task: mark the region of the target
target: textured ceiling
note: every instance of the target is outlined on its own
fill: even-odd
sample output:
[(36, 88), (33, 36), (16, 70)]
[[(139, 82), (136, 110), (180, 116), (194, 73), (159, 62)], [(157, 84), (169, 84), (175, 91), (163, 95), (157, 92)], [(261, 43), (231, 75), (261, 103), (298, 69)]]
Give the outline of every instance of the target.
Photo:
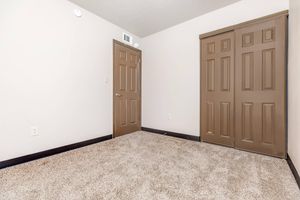
[(72, 2), (84, 8), (109, 21), (125, 29), (138, 36), (143, 37), (154, 33), (175, 25), (209, 12), (236, 2), (240, 0), (69, 0)]

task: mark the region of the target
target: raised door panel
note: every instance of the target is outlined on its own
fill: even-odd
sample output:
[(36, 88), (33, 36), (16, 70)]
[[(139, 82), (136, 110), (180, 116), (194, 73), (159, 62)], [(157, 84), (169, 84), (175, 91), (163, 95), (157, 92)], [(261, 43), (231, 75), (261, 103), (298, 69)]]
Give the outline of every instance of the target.
[(221, 60), (221, 76), (220, 87), (222, 91), (230, 91), (230, 81), (233, 77), (232, 78), (230, 74), (231, 68), (231, 58), (229, 57), (222, 57)]
[(276, 132), (275, 129), (276, 125), (274, 124), (276, 123), (275, 120), (276, 113), (275, 112), (275, 105), (272, 103), (265, 103), (263, 104), (262, 105), (262, 134), (261, 139), (262, 143), (266, 144), (267, 145), (274, 145), (274, 133)]
[(214, 54), (215, 52), (215, 42), (210, 42), (208, 43), (207, 43), (206, 47), (207, 45), (207, 54)]
[(211, 59), (207, 61), (207, 91), (211, 92), (215, 90), (215, 60), (213, 59)]
[(201, 40), (201, 114), (201, 137), (203, 141), (213, 143), (229, 146), (234, 146), (234, 131), (233, 127), (234, 119), (234, 56), (234, 32), (229, 32)]
[(253, 121), (254, 116), (253, 113), (254, 115), (253, 107), (254, 107), (253, 103), (243, 103), (242, 106), (242, 116), (241, 120), (242, 126), (242, 138), (241, 136), (242, 141), (249, 143), (253, 143), (254, 141), (254, 135), (255, 127), (253, 126), (254, 120)]
[(128, 92), (136, 92), (137, 90), (137, 70), (135, 66), (130, 66), (129, 65), (127, 74), (128, 80)]
[(120, 125), (120, 127), (123, 127), (127, 125), (127, 106), (126, 99), (123, 99), (123, 98), (119, 100), (118, 103), (118, 108), (117, 108), (119, 112), (118, 117), (119, 122), (118, 122)]
[(216, 121), (215, 114), (214, 103), (212, 102), (207, 102), (206, 106), (207, 112), (206, 111), (207, 115), (207, 132), (205, 133), (212, 135), (216, 134), (215, 133), (215, 119)]
[(220, 136), (223, 137), (230, 137), (231, 133), (229, 132), (233, 130), (230, 130), (231, 119), (232, 121), (230, 114), (230, 102), (221, 102), (220, 105)]
[(275, 68), (274, 70), (275, 64), (275, 49), (273, 48), (271, 49), (267, 49), (262, 51), (262, 88), (265, 90), (274, 90), (275, 88)]
[(254, 88), (254, 54), (253, 52), (250, 52), (242, 54), (242, 90), (253, 90)]
[(119, 79), (118, 82), (118, 87), (119, 85), (118, 90), (121, 91), (126, 91), (127, 75), (126, 64), (119, 64), (118, 69), (118, 74), (117, 78)]
[(137, 112), (138, 103), (136, 99), (128, 99), (128, 108), (130, 112), (126, 113), (128, 114), (128, 123), (132, 125), (132, 124), (136, 124), (138, 123)]
[(244, 28), (235, 30), (236, 38), (236, 43), (235, 94), (235, 142), (237, 148), (251, 151), (274, 156), (282, 157), (286, 157), (286, 147), (285, 118), (286, 114), (285, 107), (285, 49), (286, 34), (285, 31), (286, 17), (277, 17), (277, 18), (261, 23), (254, 24)]

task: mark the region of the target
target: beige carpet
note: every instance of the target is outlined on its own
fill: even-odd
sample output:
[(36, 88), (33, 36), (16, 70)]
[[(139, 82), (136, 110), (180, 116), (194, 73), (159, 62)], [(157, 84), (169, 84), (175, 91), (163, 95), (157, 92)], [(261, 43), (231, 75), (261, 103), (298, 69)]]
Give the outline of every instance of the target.
[(161, 200), (186, 200), (201, 199), (206, 200), (215, 199), (220, 200), (224, 199), (233, 200), (244, 199), (255, 200), (300, 200), (300, 193), (292, 174), (285, 160), (244, 152), (224, 147), (142, 132), (138, 132), (108, 141), (21, 165), (5, 169), (0, 171), (0, 200), (33, 200), (37, 199), (46, 200), (96, 200), (100, 199), (123, 200), (150, 200), (154, 199)]

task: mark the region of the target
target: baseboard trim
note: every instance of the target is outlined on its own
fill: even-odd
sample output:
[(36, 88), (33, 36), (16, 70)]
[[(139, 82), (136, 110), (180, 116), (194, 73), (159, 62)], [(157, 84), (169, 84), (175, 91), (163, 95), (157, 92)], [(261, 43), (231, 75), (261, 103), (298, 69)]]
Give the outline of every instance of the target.
[(196, 136), (189, 135), (180, 133), (173, 132), (162, 130), (150, 128), (144, 127), (142, 127), (141, 130), (148, 132), (150, 132), (164, 135), (180, 138), (189, 140), (196, 141), (200, 142), (200, 137)]
[(295, 167), (288, 153), (287, 155), (287, 159), (286, 159), (289, 166), (294, 176), (300, 190), (300, 178), (296, 168)]
[(109, 135), (105, 136), (89, 140), (72, 144), (56, 148), (40, 152), (24, 156), (0, 162), (0, 169), (2, 169), (20, 164), (35, 160), (46, 157), (61, 153), (79, 148), (93, 144), (112, 139), (112, 135)]

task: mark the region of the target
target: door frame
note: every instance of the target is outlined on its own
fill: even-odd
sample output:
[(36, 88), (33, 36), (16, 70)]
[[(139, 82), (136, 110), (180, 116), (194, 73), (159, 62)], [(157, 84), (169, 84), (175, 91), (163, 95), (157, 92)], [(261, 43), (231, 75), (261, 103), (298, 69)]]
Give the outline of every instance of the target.
[(141, 108), (142, 102), (142, 63), (142, 50), (136, 48), (121, 42), (115, 39), (113, 39), (113, 75), (112, 73), (113, 81), (113, 89), (112, 93), (113, 97), (113, 133), (112, 135), (114, 139), (117, 136), (115, 135), (116, 129), (116, 115), (115, 104), (116, 100), (115, 91), (115, 80), (114, 82), (115, 77), (114, 72), (115, 64), (115, 47), (116, 45), (120, 45), (126, 48), (128, 48), (139, 53), (140, 55), (140, 60), (139, 65), (140, 63), (140, 68), (139, 77), (140, 77), (138, 82), (140, 90), (140, 98), (139, 96), (140, 101), (139, 101), (138, 105), (140, 109), (140, 114), (139, 112), (140, 117), (139, 122), (139, 130), (141, 130), (142, 112), (142, 106)]

